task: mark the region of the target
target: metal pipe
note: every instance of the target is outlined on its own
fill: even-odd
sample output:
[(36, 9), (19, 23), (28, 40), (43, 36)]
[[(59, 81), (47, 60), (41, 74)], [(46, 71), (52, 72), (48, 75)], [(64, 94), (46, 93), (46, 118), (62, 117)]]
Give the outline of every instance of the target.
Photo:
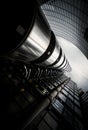
[(64, 54), (62, 52), (62, 55), (60, 59), (57, 64), (54, 65), (54, 67), (58, 67), (59, 69), (59, 67), (63, 62), (64, 58)]
[[(44, 52), (45, 52), (49, 45), (51, 36), (51, 32), (48, 22), (46, 22), (45, 18), (41, 11), (38, 8), (35, 13), (37, 14), (35, 15), (34, 13), (35, 17), (35, 20), (33, 16), (33, 20), (34, 19), (30, 26), (32, 26), (30, 32), (27, 32), (28, 34), (26, 38), (22, 44), (21, 43), (21, 46), (19, 42), (19, 46), (15, 49), (14, 50), (11, 54), (10, 56), (9, 54), (10, 57), (15, 59), (21, 61), (28, 63), (37, 59), (41, 56), (42, 56)], [(18, 25), (17, 30), (19, 34), (21, 29), (22, 28), (24, 27), (19, 27)], [(21, 40), (20, 42), (22, 42)]]
[(59, 54), (60, 56), (60, 46), (56, 39), (56, 38), (53, 32), (53, 38), (54, 40), (53, 41), (55, 44), (54, 50), (51, 56), (41, 64), (44, 64), (49, 66), (53, 66), (53, 63), (57, 60), (58, 56)]
[[(39, 9), (38, 5), (35, 4), (38, 2), (34, 2), (37, 0), (34, 0), (28, 7), (27, 3), (24, 5), (24, 1), (21, 8), (20, 6), (17, 11), (18, 11), (16, 19), (16, 25), (14, 25), (12, 32), (10, 32), (11, 36), (12, 37), (8, 37), (7, 42), (7, 46), (6, 50), (4, 46), (1, 46), (0, 50), (3, 50), (0, 52), (0, 56), (4, 56), (7, 57), (12, 60), (16, 60), (21, 61), (28, 64), (32, 63), (37, 64), (42, 66), (46, 66), (50, 67), (57, 68), (59, 69), (64, 63), (64, 54), (54, 34), (50, 28), (50, 27), (41, 9)], [(30, 8), (31, 6), (32, 8), (32, 9)], [(23, 9), (24, 7), (24, 11)]]
[(63, 64), (59, 67), (60, 69), (64, 67), (65, 66), (67, 61), (65, 57), (65, 60)]

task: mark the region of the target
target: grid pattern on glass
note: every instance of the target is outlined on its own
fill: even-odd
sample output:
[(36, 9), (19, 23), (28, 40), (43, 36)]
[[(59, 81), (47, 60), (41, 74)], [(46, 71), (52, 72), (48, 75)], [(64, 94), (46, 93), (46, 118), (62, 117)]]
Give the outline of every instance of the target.
[(67, 93), (63, 88), (61, 92), (65, 94), (67, 97), (68, 93), (68, 91)]
[[(42, 5), (41, 7), (50, 25), (52, 30), (54, 31), (57, 36), (59, 36), (63, 37), (74, 44), (78, 46), (85, 54), (87, 57), (87, 51), (85, 51), (88, 49), (87, 42), (83, 37), (83, 31), (84, 31), (88, 24), (88, 3), (87, 1), (79, 0), (49, 0), (49, 1)], [(87, 49), (86, 48), (87, 46)]]
[(60, 92), (58, 95), (59, 98), (64, 102), (66, 102), (66, 96), (65, 96)]
[(64, 107), (56, 98), (55, 100), (52, 104), (53, 107), (61, 114), (63, 111)]

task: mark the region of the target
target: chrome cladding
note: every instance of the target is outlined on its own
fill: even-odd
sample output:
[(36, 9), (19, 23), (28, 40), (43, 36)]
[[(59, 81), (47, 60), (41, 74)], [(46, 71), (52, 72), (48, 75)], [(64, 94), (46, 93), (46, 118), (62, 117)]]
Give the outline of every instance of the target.
[(51, 34), (50, 28), (44, 17), (44, 16), (40, 10), (38, 10), (36, 14), (36, 16), (34, 22), (35, 23), (32, 23), (31, 31), (29, 32), (28, 36), (25, 40), (22, 45), (17, 48), (10, 56), (16, 59), (17, 60), (23, 61), (27, 63), (28, 63), (37, 59), (38, 58), (45, 52), (49, 45)]
[(11, 37), (11, 47), (9, 44), (9, 40), (7, 45), (8, 47), (5, 51), (4, 46), (2, 46), (1, 50), (4, 50), (5, 54), (4, 56), (1, 51), (0, 56), (3, 56), (7, 57), (12, 60), (17, 60), (23, 62), (27, 64), (36, 64), (42, 66), (44, 66), (50, 68), (55, 68), (65, 70), (71, 70), (67, 60), (64, 53), (63, 52), (62, 48), (60, 47), (59, 40), (58, 42), (54, 34), (54, 33), (51, 29), (49, 25), (45, 16), (41, 10), (37, 5), (36, 7), (33, 1), (32, 3), (32, 10), (29, 8), (24, 11), (23, 16), (22, 14), (18, 12), (17, 17), (16, 16), (17, 20), (19, 18), (20, 19), (15, 22), (17, 22), (15, 30), (15, 35), (16, 39), (15, 41), (13, 37)]

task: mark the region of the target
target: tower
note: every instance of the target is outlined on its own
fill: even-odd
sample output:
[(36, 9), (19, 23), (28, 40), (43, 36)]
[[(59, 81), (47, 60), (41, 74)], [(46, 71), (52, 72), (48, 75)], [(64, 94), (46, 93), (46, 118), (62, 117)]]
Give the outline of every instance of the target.
[[(66, 71), (69, 72), (72, 70), (70, 64), (56, 38), (56, 34), (49, 24), (48, 19), (45, 18), (46, 14), (42, 12), (47, 8), (51, 8), (55, 11), (52, 5), (48, 4), (48, 3), (40, 8), (37, 1), (32, 1), (31, 4), (22, 2), (21, 8), (17, 3), (17, 11), (16, 22), (13, 26), (9, 26), (8, 37), (5, 42), (7, 42), (6, 47), (2, 43), (0, 50), (0, 76), (1, 86), (1, 123), (3, 127), (7, 127), (9, 129), (28, 129), (32, 130), (37, 128), (38, 130), (45, 129), (55, 129), (53, 130), (59, 129), (63, 130), (67, 128), (68, 129), (77, 129), (85, 130), (85, 124), (83, 120), (85, 111), (84, 108), (82, 108), (84, 100), (84, 95), (81, 95), (76, 83), (70, 79), (72, 78), (66, 76), (64, 72)], [(46, 2), (42, 0), (40, 5)], [(13, 17), (9, 17), (9, 21), (11, 21)], [(51, 4), (53, 1), (51, 0)]]

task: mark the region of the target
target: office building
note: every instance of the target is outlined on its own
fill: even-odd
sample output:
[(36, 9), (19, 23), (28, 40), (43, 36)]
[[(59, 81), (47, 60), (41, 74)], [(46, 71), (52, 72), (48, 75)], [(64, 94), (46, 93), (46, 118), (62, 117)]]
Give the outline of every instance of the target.
[[(9, 6), (10, 11), (9, 13), (8, 9), (5, 15), (8, 15), (6, 30), (5, 34), (1, 34), (3, 35), (7, 34), (3, 41), (5, 43), (1, 43), (0, 50), (0, 97), (1, 106), (0, 113), (0, 125), (2, 130), (6, 129), (17, 130), (64, 130), (88, 130), (88, 91), (84, 91), (84, 89), (79, 87), (75, 81), (73, 81), (71, 77), (66, 74), (70, 73), (73, 69), (64, 51), (59, 42), (58, 37), (62, 37), (67, 40), (71, 42), (80, 49), (83, 54), (88, 58), (88, 11), (88, 1), (86, 0), (38, 0), (40, 1), (34, 0), (30, 2), (21, 2), (20, 7), (17, 2), (15, 9)], [(11, 12), (15, 11), (16, 18)], [(76, 79), (78, 77), (75, 75)]]

